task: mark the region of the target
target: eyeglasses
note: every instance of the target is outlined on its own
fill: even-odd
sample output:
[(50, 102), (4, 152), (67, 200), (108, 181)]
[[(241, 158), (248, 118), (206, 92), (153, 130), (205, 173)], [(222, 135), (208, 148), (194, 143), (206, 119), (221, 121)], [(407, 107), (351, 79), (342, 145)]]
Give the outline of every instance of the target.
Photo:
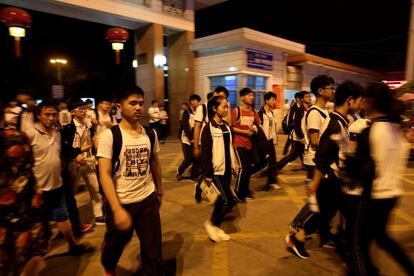
[(76, 111), (81, 112), (86, 111), (86, 108), (84, 107), (79, 107), (73, 110)]

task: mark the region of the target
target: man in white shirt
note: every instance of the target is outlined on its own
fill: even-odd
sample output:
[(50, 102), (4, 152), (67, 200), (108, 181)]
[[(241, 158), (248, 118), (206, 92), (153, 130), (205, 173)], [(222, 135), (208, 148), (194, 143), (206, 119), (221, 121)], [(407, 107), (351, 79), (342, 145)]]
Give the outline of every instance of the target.
[(304, 134), (306, 142), (305, 145), (305, 151), (303, 161), (305, 167), (307, 171), (307, 178), (312, 179), (315, 166), (314, 160), (317, 147), (319, 143), (319, 139), (322, 134), (320, 132), (322, 124), (329, 115), (328, 111), (325, 108), (328, 101), (333, 101), (335, 94), (335, 82), (330, 76), (324, 75), (317, 75), (311, 82), (311, 92), (316, 96), (316, 102), (307, 112), (304, 118)]
[(159, 210), (163, 194), (161, 178), (161, 169), (158, 157), (159, 148), (157, 134), (150, 128), (142, 126), (141, 122), (144, 112), (144, 93), (141, 88), (136, 87), (124, 92), (120, 98), (120, 108), (123, 119), (120, 124), (103, 133), (98, 147), (99, 169), (101, 183), (106, 199), (105, 207), (106, 213), (106, 224), (107, 228), (103, 243), (101, 261), (105, 271), (105, 275), (116, 275), (115, 269), (124, 248), (131, 238), (135, 229), (140, 241), (142, 270), (142, 275), (163, 275), (162, 247), (161, 226)]
[(35, 161), (33, 170), (36, 180), (41, 187), (43, 194), (43, 199), (45, 206), (45, 210), (48, 217), (49, 221), (55, 221), (58, 228), (63, 234), (69, 245), (69, 254), (74, 255), (79, 255), (90, 252), (94, 250), (91, 246), (79, 243), (72, 230), (72, 226), (68, 219), (64, 193), (61, 167), (61, 138), (60, 133), (56, 130), (55, 126), (57, 122), (59, 109), (53, 101), (44, 100), (38, 107), (38, 113), (37, 117), (39, 121), (33, 128), (26, 131), (28, 137), (33, 151), (33, 156)]
[(113, 126), (117, 124), (115, 120), (111, 114), (112, 105), (110, 101), (105, 98), (103, 98), (99, 101), (97, 109), (95, 111), (96, 119), (97, 123), (96, 132), (93, 138), (95, 147), (96, 149), (99, 144), (99, 140), (102, 133)]
[(269, 191), (273, 189), (278, 189), (282, 187), (277, 184), (276, 173), (276, 153), (275, 148), (277, 144), (276, 121), (274, 116), (273, 111), (276, 107), (276, 94), (270, 91), (264, 94), (264, 100), (265, 104), (261, 108), (258, 113), (261, 120), (261, 126), (266, 137), (267, 141), (268, 156), (267, 160), (261, 160), (261, 162), (267, 163), (268, 168), (267, 171), (267, 181), (264, 187), (264, 191)]
[(67, 103), (62, 101), (59, 105), (60, 112), (59, 113), (59, 122), (62, 127), (66, 126), (64, 125), (70, 124), (71, 120), (72, 120), (71, 115), (68, 109), (67, 108)]

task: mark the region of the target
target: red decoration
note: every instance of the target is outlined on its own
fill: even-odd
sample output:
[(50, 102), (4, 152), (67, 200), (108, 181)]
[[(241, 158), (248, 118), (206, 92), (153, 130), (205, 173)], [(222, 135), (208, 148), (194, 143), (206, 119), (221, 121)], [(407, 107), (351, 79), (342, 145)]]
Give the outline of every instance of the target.
[[(0, 10), (0, 18), (3, 23), (10, 28), (12, 27), (27, 28), (31, 27), (32, 21), (30, 14), (24, 10), (19, 8), (12, 7), (8, 7)], [(17, 58), (21, 58), (20, 36), (15, 36), (15, 54)]]
[[(114, 27), (109, 29), (108, 29), (106, 33), (106, 39), (110, 41), (113, 45), (113, 49), (114, 47), (114, 43), (123, 43), (127, 41), (129, 37), (129, 35), (128, 31), (122, 28), (118, 27)], [(116, 64), (120, 64), (120, 49), (114, 49), (116, 52)]]

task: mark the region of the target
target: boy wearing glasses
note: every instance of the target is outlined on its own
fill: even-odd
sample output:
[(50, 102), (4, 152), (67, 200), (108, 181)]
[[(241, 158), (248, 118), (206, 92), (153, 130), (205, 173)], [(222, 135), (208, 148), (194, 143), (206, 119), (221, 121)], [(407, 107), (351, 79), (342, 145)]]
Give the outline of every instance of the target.
[(73, 195), (76, 194), (79, 185), (79, 181), (81, 177), (84, 179), (87, 185), (92, 203), (93, 212), (96, 224), (104, 224), (104, 220), (102, 212), (102, 198), (99, 192), (99, 184), (96, 169), (96, 161), (92, 154), (92, 145), (91, 132), (86, 123), (86, 103), (79, 99), (70, 99), (68, 102), (68, 109), (71, 113), (72, 117), (72, 121), (62, 129), (62, 152), (65, 159), (66, 166), (69, 177), (70, 188)]

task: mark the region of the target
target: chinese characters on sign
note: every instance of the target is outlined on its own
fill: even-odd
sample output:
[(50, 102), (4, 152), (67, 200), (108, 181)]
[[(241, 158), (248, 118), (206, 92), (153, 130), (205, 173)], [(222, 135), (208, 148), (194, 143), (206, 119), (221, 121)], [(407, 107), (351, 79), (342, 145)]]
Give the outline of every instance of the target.
[(252, 49), (246, 48), (247, 54), (247, 67), (271, 71), (273, 68), (272, 69), (273, 58), (273, 54), (268, 52), (260, 51)]

